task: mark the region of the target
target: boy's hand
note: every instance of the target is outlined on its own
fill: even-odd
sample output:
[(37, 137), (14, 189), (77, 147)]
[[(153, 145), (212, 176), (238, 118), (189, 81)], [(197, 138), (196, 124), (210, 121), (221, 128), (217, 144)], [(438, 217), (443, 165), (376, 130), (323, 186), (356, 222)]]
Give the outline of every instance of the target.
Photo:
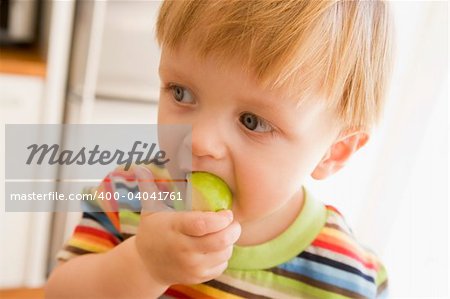
[[(173, 284), (195, 284), (210, 280), (220, 275), (226, 268), (232, 253), (233, 245), (238, 239), (240, 235), (240, 225), (234, 221), (231, 210), (217, 212), (200, 212), (196, 211), (176, 212), (163, 211), (154, 213), (150, 212), (141, 212), (141, 218), (136, 237), (136, 247), (140, 257), (150, 275), (162, 284), (169, 286)], [(146, 180), (138, 183), (140, 191), (151, 192), (158, 192), (156, 185), (148, 181), (153, 179), (151, 172), (145, 169), (139, 168), (134, 171), (139, 180)]]

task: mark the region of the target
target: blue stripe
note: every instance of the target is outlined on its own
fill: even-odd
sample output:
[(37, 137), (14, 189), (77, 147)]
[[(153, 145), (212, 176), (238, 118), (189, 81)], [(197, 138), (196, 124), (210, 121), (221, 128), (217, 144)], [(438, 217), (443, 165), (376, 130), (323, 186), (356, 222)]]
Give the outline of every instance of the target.
[(119, 187), (120, 188), (116, 188), (116, 192), (120, 193), (119, 194), (119, 201), (118, 199), (120, 209), (126, 209), (130, 210), (134, 212), (140, 212), (142, 208), (141, 206), (141, 202), (139, 198), (135, 198), (138, 193), (139, 192), (137, 187), (136, 186), (136, 190), (127, 188), (123, 188)]
[(137, 185), (133, 187), (130, 186), (122, 182), (115, 182), (114, 185), (115, 189), (122, 189), (124, 193), (125, 192), (130, 192), (135, 193), (139, 191), (138, 187)]
[(370, 298), (374, 297), (376, 293), (376, 288), (374, 284), (367, 281), (359, 276), (340, 269), (335, 268), (331, 266), (302, 258), (297, 257), (288, 262), (281, 265), (278, 267), (284, 270), (309, 277), (315, 280), (324, 282), (324, 283), (354, 292)]
[(344, 271), (352, 273), (361, 277), (369, 282), (374, 283), (375, 283), (375, 279), (371, 276), (364, 273), (358, 269), (353, 267), (349, 265), (329, 258), (304, 251), (300, 255), (299, 253), (298, 257), (318, 262), (318, 263), (325, 264)]
[(138, 185), (134, 182), (114, 182), (114, 187), (115, 191), (119, 193), (119, 208), (122, 210), (130, 210), (134, 212), (140, 212), (142, 208), (140, 198), (135, 198), (139, 190)]

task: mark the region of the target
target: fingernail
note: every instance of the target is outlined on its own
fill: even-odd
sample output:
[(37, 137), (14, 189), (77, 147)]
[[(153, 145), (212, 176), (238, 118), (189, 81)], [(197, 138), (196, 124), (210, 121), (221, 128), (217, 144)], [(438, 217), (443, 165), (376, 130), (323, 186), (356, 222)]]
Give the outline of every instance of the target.
[(222, 210), (217, 213), (219, 213), (229, 219), (230, 223), (233, 219), (233, 214), (231, 210)]

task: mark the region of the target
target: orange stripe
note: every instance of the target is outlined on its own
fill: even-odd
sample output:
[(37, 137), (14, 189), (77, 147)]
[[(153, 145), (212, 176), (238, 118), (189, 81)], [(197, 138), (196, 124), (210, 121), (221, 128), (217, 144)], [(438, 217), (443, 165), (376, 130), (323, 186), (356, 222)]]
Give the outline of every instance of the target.
[(92, 243), (86, 242), (86, 240), (76, 237), (74, 237), (69, 240), (68, 244), (77, 248), (92, 252), (103, 252), (107, 251), (111, 249), (111, 247), (105, 247), (99, 244)]
[[(119, 230), (120, 232), (120, 223), (118, 215), (118, 208), (117, 204), (115, 200), (108, 201), (104, 200), (99, 200), (99, 204), (104, 212), (111, 222), (118, 232)], [(109, 192), (113, 193), (113, 189), (112, 188), (111, 183), (108, 183), (102, 182), (98, 188), (97, 191), (97, 196), (102, 192), (104, 193)], [(107, 177), (103, 180), (105, 181), (108, 177)], [(117, 212), (112, 212), (112, 211), (116, 211)]]
[(330, 243), (333, 243), (339, 246), (344, 247), (351, 251), (355, 254), (361, 259), (367, 260), (369, 258), (368, 253), (362, 250), (356, 243), (341, 232), (340, 231), (327, 228), (324, 228), (318, 238)]
[(96, 245), (99, 245), (104, 246), (108, 248), (113, 248), (115, 245), (110, 240), (106, 239), (90, 234), (83, 233), (77, 232), (79, 233), (74, 234), (75, 237), (83, 241), (92, 243)]
[(321, 243), (325, 243), (325, 248), (338, 252), (361, 263), (366, 267), (373, 269), (377, 269), (377, 266), (373, 262), (373, 261), (365, 257), (362, 257), (352, 250), (343, 244), (334, 238), (330, 236), (324, 235), (320, 235), (314, 240), (313, 245), (317, 246), (322, 247)]
[(116, 230), (120, 232), (121, 230), (120, 225), (120, 221), (118, 216), (118, 212), (105, 212), (105, 213), (112, 223), (116, 229)]
[(200, 292), (188, 286), (182, 285), (172, 285), (170, 288), (187, 295), (194, 298), (212, 299), (216, 299), (213, 297), (211, 297), (202, 292)]
[(199, 284), (195, 285), (192, 285), (191, 287), (208, 295), (212, 296), (213, 298), (230, 299), (243, 299), (243, 297), (238, 296), (220, 289), (215, 287), (210, 286), (205, 284)]

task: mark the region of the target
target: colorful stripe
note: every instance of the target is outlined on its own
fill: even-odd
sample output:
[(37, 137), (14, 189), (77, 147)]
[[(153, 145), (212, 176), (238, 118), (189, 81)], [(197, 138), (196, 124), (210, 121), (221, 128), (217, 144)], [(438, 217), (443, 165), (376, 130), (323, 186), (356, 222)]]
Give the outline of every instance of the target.
[[(236, 245), (234, 254), (238, 252), (226, 272), (213, 280), (198, 285), (173, 285), (165, 293), (162, 298), (223, 298), (227, 299), (252, 298), (302, 298), (306, 299), (383, 298), (388, 297), (387, 278), (385, 269), (376, 256), (357, 242), (341, 213), (334, 207), (309, 203), (304, 205), (312, 208), (303, 210), (298, 219), (288, 230), (291, 235), (281, 234), (276, 243), (258, 245), (253, 248), (241, 248)], [(83, 254), (105, 252), (136, 233), (140, 218), (139, 207), (120, 200), (117, 207), (117, 201), (95, 201), (85, 206), (86, 210), (72, 237), (58, 255), (60, 260), (67, 260)], [(92, 194), (100, 192), (118, 192), (123, 195), (129, 192), (138, 193), (138, 187), (133, 173), (119, 169), (110, 174), (98, 187), (87, 190)], [(268, 257), (272, 252), (282, 252), (276, 257)], [(303, 239), (302, 243), (296, 242), (291, 237)], [(315, 226), (322, 217), (319, 226)], [(276, 251), (283, 247), (285, 251)], [(317, 219), (311, 222), (307, 219)], [(162, 173), (162, 169), (156, 171)], [(244, 261), (244, 265), (239, 261)]]

